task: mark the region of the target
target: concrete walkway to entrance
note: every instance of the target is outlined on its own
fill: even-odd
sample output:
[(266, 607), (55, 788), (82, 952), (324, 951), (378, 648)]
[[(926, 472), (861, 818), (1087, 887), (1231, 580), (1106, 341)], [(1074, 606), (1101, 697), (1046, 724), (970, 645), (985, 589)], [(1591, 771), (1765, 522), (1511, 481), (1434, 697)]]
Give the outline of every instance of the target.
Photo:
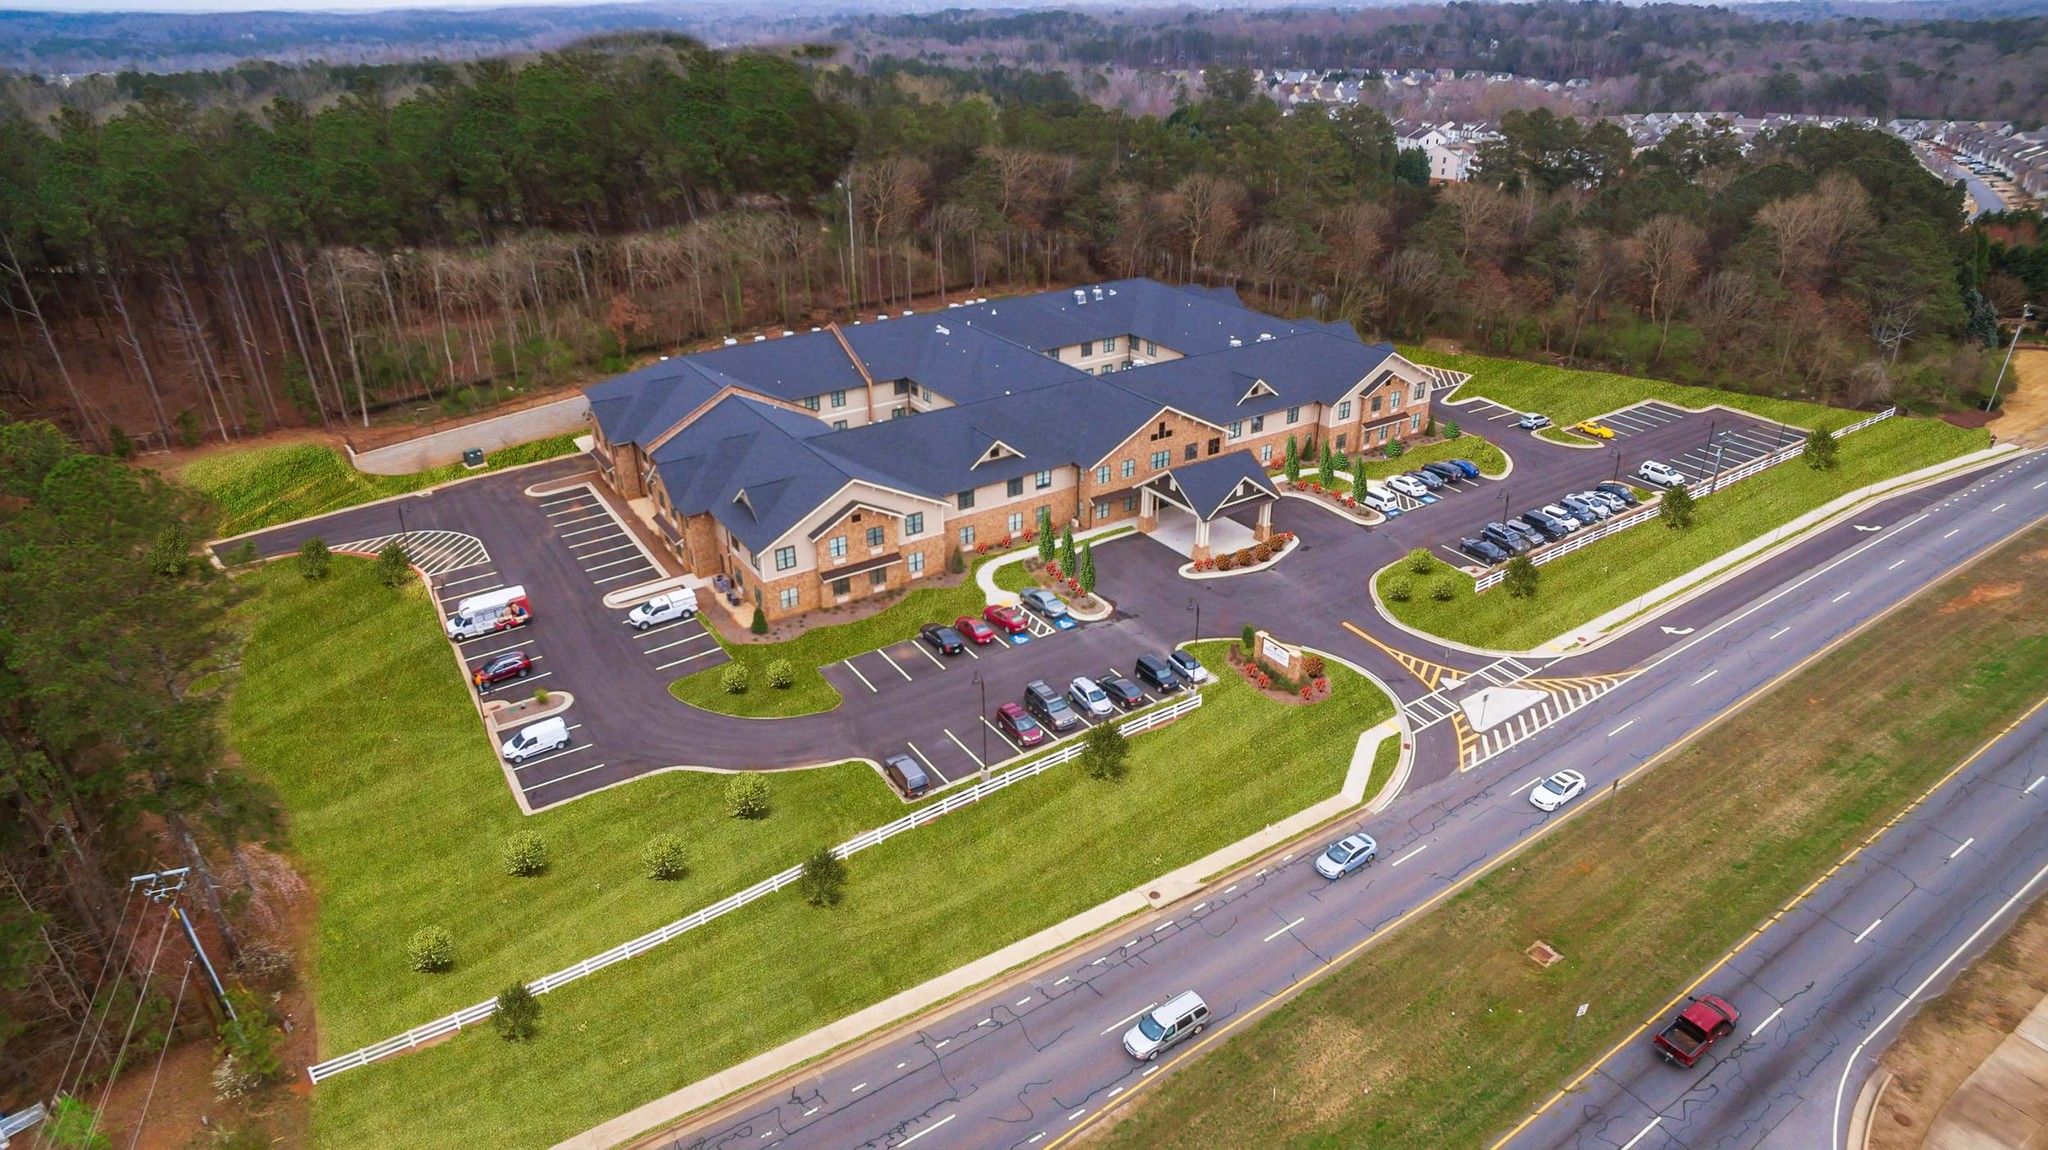
[[(1191, 512), (1162, 502), (1158, 510), (1158, 526), (1149, 533), (1151, 537), (1182, 555), (1193, 558), (1197, 520)], [(1257, 541), (1252, 529), (1221, 515), (1209, 523), (1209, 546), (1211, 555), (1222, 555), (1252, 546)]]
[(1949, 1098), (1935, 1117), (1923, 1146), (1924, 1150), (1988, 1150), (1993, 1147), (2038, 1150), (2048, 1147), (2048, 999), (2043, 1000)]

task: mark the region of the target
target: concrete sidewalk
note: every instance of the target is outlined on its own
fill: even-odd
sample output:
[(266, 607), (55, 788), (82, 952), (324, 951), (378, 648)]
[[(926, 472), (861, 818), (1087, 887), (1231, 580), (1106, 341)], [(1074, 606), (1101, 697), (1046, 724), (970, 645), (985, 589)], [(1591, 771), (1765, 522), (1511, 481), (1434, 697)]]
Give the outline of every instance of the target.
[(2048, 999), (2044, 999), (1953, 1093), (1936, 1114), (1923, 1145), (1924, 1150), (1992, 1150), (1996, 1148), (2048, 1150)]
[(554, 1150), (602, 1150), (628, 1141), (890, 1027), (938, 1007), (1000, 977), (1088, 939), (1123, 920), (1185, 898), (1239, 866), (1358, 807), (1382, 741), (1390, 737), (1403, 741), (1403, 755), (1386, 787), (1362, 812), (1379, 811), (1398, 794), (1412, 767), (1413, 746), (1395, 717), (1360, 734), (1341, 792), (1256, 833), (1024, 939), (651, 1102), (557, 1144)]

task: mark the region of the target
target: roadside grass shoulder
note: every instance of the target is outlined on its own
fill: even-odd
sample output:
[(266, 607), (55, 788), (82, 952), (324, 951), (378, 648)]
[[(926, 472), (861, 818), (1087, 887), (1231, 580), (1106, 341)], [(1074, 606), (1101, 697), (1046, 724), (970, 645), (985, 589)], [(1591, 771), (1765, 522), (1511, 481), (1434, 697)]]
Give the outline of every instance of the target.
[[(2048, 529), (2036, 529), (1928, 593), (1714, 727), (1677, 754), (1454, 897), (1424, 913), (1258, 1021), (1216, 1039), (1203, 1055), (1140, 1096), (1113, 1128), (1091, 1134), (1091, 1145), (1485, 1147), (1653, 1012), (1819, 873), (2042, 695), (2048, 659)], [(1562, 962), (1541, 969), (1521, 953), (1539, 939), (1561, 952)], [(1574, 1025), (1579, 1002), (1592, 1008)]]
[[(1411, 576), (1404, 565), (1384, 571), (1376, 579), (1375, 592), (1396, 618), (1414, 628), (1457, 642), (1495, 649), (1522, 650), (1561, 636), (1845, 494), (1986, 446), (1986, 434), (1931, 420), (1895, 417), (1842, 439), (1837, 469), (1817, 472), (1796, 458), (1699, 500), (1693, 528), (1678, 532), (1652, 522), (1597, 542), (1541, 566), (1541, 590), (1535, 598), (1516, 600), (1497, 589), (1475, 595), (1472, 578), (1441, 560), (1429, 576)], [(1408, 579), (1416, 592), (1407, 603), (1388, 602), (1384, 593), (1388, 580)], [(1451, 579), (1459, 591), (1448, 603), (1432, 600), (1426, 590), (1441, 577)]]
[[(791, 890), (751, 905), (665, 947), (542, 997), (541, 1035), (531, 1044), (504, 1043), (486, 1030), (331, 1079), (313, 1093), (313, 1130), (319, 1144), (448, 1147), (484, 1142), (547, 1145), (1044, 928), (1337, 793), (1359, 732), (1393, 714), (1390, 700), (1366, 679), (1333, 665), (1334, 697), (1307, 710), (1265, 699), (1234, 675), (1221, 675), (1200, 709), (1165, 729), (1133, 737), (1129, 774), (1118, 784), (1089, 779), (1081, 770), (1060, 768), (852, 857), (845, 902), (830, 910), (811, 909)], [(1204, 661), (1221, 667), (1223, 642), (1199, 645)], [(1163, 810), (1174, 811), (1175, 834), (1157, 833)]]
[[(723, 774), (665, 773), (527, 818), (518, 813), (424, 590), (414, 583), (395, 591), (378, 584), (372, 562), (337, 556), (327, 580), (308, 584), (288, 563), (267, 564), (238, 579), (253, 593), (241, 609), (249, 633), (226, 721), (229, 738), (251, 775), (274, 789), (288, 815), (287, 844), (316, 890), (319, 918), (312, 966), (323, 1053), (340, 1053), (489, 997), (510, 981), (558, 969), (765, 878), (822, 842), (834, 842), (900, 816), (903, 809), (871, 770), (858, 764), (769, 775), (773, 813), (756, 823), (726, 817)], [(406, 969), (402, 948), (411, 932), (434, 923), (454, 936), (458, 960), (446, 975), (420, 975)], [(498, 851), (515, 828), (541, 834), (554, 858), (545, 877), (524, 879), (504, 875)], [(670, 832), (687, 841), (690, 872), (680, 880), (656, 883), (639, 872), (641, 847)]]
[[(339, 451), (318, 443), (255, 448), (205, 457), (186, 465), (174, 478), (208, 496), (220, 510), (218, 535), (231, 536), (433, 486), (473, 473), (459, 463), (401, 476), (374, 475), (356, 470)], [(490, 452), (485, 470), (497, 470), (571, 454), (575, 450), (574, 435), (561, 435)]]

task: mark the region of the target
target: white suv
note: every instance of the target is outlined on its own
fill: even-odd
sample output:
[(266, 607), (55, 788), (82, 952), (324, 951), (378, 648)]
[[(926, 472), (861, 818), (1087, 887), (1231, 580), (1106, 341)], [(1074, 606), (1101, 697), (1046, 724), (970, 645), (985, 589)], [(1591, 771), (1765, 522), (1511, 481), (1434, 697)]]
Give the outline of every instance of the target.
[(1684, 474), (1662, 462), (1654, 460), (1646, 460), (1639, 467), (1637, 473), (1641, 478), (1663, 487), (1672, 487), (1686, 484), (1688, 480)]

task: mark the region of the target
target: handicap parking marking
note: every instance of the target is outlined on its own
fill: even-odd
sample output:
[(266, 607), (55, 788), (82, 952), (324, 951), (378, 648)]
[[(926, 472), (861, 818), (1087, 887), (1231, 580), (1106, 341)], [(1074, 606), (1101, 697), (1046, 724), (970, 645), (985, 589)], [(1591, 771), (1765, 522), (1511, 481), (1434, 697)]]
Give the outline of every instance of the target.
[(964, 742), (948, 728), (944, 728), (944, 733), (959, 749), (975, 762), (977, 768), (985, 769), (987, 764), (982, 758), (966, 746)]
[(854, 665), (850, 658), (841, 661), (843, 665), (855, 675), (860, 681), (865, 686), (873, 693), (878, 693), (877, 688)]
[(710, 649), (683, 657), (673, 661), (657, 665), (655, 670), (663, 670), (682, 665), (700, 658), (722, 653), (723, 648), (715, 646)]
[(889, 663), (906, 682), (915, 680), (884, 650), (878, 648), (875, 653), (881, 656), (883, 660)]

